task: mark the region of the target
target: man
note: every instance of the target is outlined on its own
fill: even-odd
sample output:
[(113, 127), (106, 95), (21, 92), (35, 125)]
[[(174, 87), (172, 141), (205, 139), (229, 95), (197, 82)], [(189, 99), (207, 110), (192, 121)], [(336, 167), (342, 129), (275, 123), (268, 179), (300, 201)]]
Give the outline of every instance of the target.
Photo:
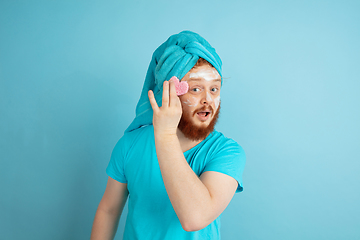
[[(119, 219), (128, 196), (129, 196), (128, 213), (125, 226), (124, 239), (220, 239), (220, 215), (229, 203), (235, 192), (242, 191), (242, 174), (245, 162), (245, 154), (241, 147), (234, 141), (225, 137), (214, 129), (220, 110), (221, 70), (221, 60), (209, 43), (197, 34), (187, 31), (172, 36), (155, 51), (148, 71), (141, 96), (136, 111), (136, 117), (114, 148), (111, 159), (106, 171), (109, 176), (106, 190), (97, 210), (90, 239), (114, 239)], [(176, 82), (168, 80), (175, 75), (189, 86), (189, 91), (179, 97), (176, 93)]]

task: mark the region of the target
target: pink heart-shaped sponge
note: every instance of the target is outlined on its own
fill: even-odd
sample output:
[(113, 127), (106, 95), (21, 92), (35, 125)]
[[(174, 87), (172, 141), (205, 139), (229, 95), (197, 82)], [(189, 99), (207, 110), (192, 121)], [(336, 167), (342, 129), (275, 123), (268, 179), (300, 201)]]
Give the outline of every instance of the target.
[(188, 92), (189, 86), (187, 82), (180, 82), (178, 78), (176, 76), (172, 76), (170, 80), (172, 80), (175, 84), (176, 91), (177, 95), (178, 96), (182, 95)]

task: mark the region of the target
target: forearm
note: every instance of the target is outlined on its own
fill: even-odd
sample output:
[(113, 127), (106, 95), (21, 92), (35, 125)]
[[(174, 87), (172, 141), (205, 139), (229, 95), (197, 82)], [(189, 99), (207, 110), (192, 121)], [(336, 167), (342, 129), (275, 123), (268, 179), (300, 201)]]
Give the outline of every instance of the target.
[(120, 217), (120, 214), (116, 214), (107, 212), (99, 208), (98, 207), (95, 217), (92, 229), (91, 236), (91, 240), (112, 240), (114, 237), (116, 232)]
[(157, 155), (165, 187), (173, 207), (179, 219), (185, 230), (188, 229), (196, 228), (204, 223), (209, 223), (210, 219), (207, 218), (208, 213), (211, 212), (211, 197), (209, 191), (190, 167), (185, 158), (181, 149), (179, 141), (176, 135), (155, 135), (155, 139)]

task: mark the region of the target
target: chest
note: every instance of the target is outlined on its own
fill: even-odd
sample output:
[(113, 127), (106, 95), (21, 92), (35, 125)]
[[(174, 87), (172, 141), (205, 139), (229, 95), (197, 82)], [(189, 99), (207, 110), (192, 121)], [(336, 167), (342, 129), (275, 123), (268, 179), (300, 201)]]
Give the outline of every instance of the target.
[[(165, 187), (158, 162), (155, 145), (153, 138), (149, 138), (138, 142), (128, 153), (126, 157), (124, 169), (126, 177), (128, 181), (128, 191), (135, 197), (141, 198), (143, 197), (150, 198), (154, 196), (161, 197), (167, 196)], [(207, 151), (204, 151), (200, 146), (184, 153), (184, 157), (194, 172), (199, 176), (201, 175), (205, 167), (209, 157)]]

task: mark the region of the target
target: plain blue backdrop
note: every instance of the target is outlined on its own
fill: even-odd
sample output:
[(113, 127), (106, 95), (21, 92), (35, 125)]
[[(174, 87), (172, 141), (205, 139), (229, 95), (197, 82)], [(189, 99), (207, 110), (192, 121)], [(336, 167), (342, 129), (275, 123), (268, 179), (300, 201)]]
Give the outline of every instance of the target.
[[(222, 234), (224, 240), (333, 239), (360, 239), (360, 126), (360, 1), (276, 1), (257, 0), (253, 1), (109, 1), (10, 1), (0, 0), (0, 240), (37, 239), (89, 239), (95, 211), (105, 189), (107, 178), (105, 171), (112, 149), (134, 117), (135, 108), (153, 51), (171, 35), (187, 29), (197, 32), (214, 46), (223, 60), (222, 112), (217, 129), (238, 142), (244, 148), (247, 155), (247, 163), (244, 174), (244, 192), (236, 195), (222, 216)], [(121, 239), (125, 220), (122, 216), (116, 239)]]

